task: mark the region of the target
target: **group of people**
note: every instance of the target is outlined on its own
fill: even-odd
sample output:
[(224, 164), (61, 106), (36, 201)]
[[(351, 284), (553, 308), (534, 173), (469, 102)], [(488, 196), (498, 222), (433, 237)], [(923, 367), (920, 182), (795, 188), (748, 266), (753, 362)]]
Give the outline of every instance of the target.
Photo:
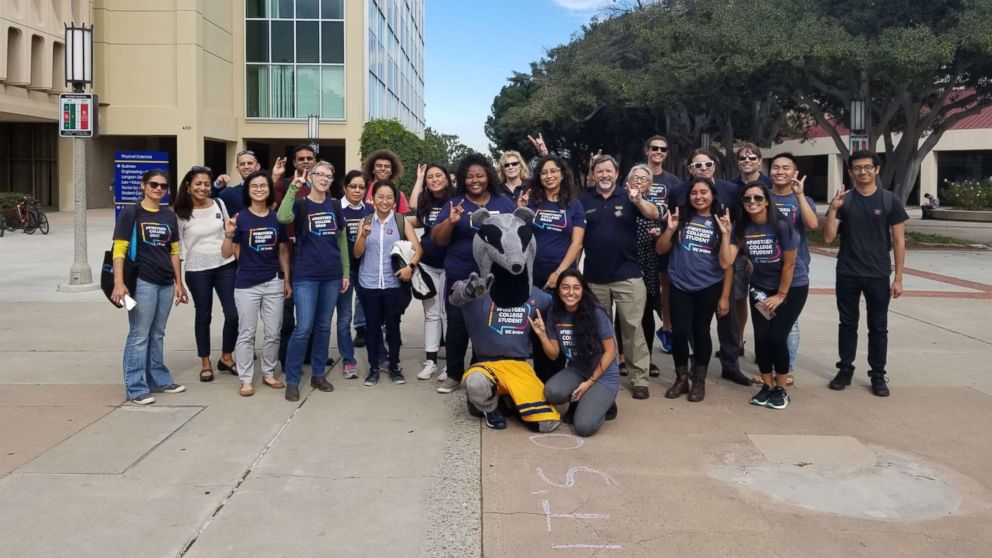
[[(404, 172), (401, 161), (389, 150), (376, 151), (342, 177), (308, 145), (293, 149), (291, 173), (282, 157), (266, 172), (250, 150), (236, 154), (240, 184), (205, 167), (192, 167), (178, 183), (173, 210), (159, 203), (170, 187), (165, 171), (149, 171), (142, 179), (143, 200), (122, 210), (114, 233), (115, 303), (132, 294), (137, 306), (128, 312), (130, 327), (123, 357), (127, 398), (137, 404), (154, 403), (154, 392), (181, 393), (163, 360), (163, 338), (170, 309), (192, 297), (195, 309), (195, 336), (203, 383), (214, 380), (209, 332), (215, 292), (225, 315), (218, 369), (238, 375), (241, 396), (253, 395), (257, 323), (263, 330), (258, 359), (263, 384), (284, 391), (286, 400), (299, 401), (304, 364), (310, 364), (312, 388), (333, 391), (328, 375), (331, 322), (337, 310), (336, 335), (343, 377), (359, 378), (355, 348), (364, 346), (368, 354), (364, 385), (375, 386), (384, 368), (393, 384), (402, 384), (400, 319), (413, 297), (423, 303), (425, 348), (419, 379), (439, 378), (438, 393), (451, 393), (465, 386), (469, 409), (493, 428), (504, 428), (508, 410), (545, 433), (565, 419), (579, 435), (591, 435), (616, 414), (620, 376), (629, 376), (633, 399), (649, 398), (649, 377), (661, 374), (651, 355), (655, 337), (673, 359), (675, 380), (664, 396), (702, 402), (712, 352), (711, 323), (716, 316), (721, 376), (742, 385), (761, 384), (749, 403), (776, 409), (786, 408), (799, 345), (799, 320), (809, 292), (810, 256), (806, 233), (821, 226), (795, 157), (785, 152), (770, 159), (766, 176), (760, 148), (746, 143), (736, 151), (740, 175), (732, 181), (716, 180), (717, 158), (705, 148), (691, 153), (686, 182), (664, 169), (670, 142), (660, 135), (644, 141), (645, 163), (633, 166), (622, 180), (616, 159), (602, 154), (590, 160), (587, 188), (580, 192), (569, 163), (547, 149), (541, 136), (531, 139), (541, 156), (529, 166), (518, 151), (503, 152), (496, 167), (483, 154), (466, 155), (453, 175), (442, 164), (421, 164), (409, 198), (393, 182)], [(836, 271), (840, 358), (830, 388), (840, 390), (852, 383), (861, 293), (867, 299), (871, 390), (877, 396), (889, 395), (885, 369), (888, 302), (902, 293), (905, 209), (877, 183), (881, 162), (873, 152), (855, 152), (848, 162), (854, 190), (840, 189), (830, 202), (822, 232), (825, 241), (842, 238)], [(743, 332), (750, 312), (760, 381), (740, 372)], [(139, 276), (133, 294), (123, 283), (123, 258), (136, 262)], [(437, 364), (442, 343), (446, 351), (446, 368)], [(514, 405), (500, 405), (500, 395), (509, 395)], [(895, 253), (895, 276), (891, 278), (890, 250)], [(285, 378), (277, 378), (276, 362), (281, 362)], [(562, 418), (555, 405), (570, 405)]]

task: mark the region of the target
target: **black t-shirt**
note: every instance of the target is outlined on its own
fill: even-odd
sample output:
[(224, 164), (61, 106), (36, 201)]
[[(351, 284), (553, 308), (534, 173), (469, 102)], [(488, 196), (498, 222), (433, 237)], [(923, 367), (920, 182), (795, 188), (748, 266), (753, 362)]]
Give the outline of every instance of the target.
[(643, 277), (636, 255), (637, 217), (641, 216), (640, 210), (629, 199), (625, 188), (617, 185), (610, 196), (605, 198), (595, 189), (583, 194), (580, 199), (585, 210), (586, 228), (583, 244), (585, 251), (584, 275), (590, 283), (602, 284)]
[(148, 282), (160, 285), (168, 285), (174, 282), (174, 273), (171, 255), (174, 249), (173, 244), (178, 243), (178, 224), (176, 214), (167, 207), (163, 206), (157, 211), (149, 211), (138, 203), (123, 208), (116, 222), (113, 239), (131, 242), (132, 232), (136, 232), (136, 262), (139, 266), (138, 277)]
[(889, 255), (891, 248), (891, 226), (905, 222), (909, 217), (903, 206), (892, 193), (877, 187), (875, 192), (868, 196), (864, 196), (853, 190), (844, 198), (842, 206), (838, 211), (840, 246), (836, 270), (838, 275), (872, 278), (889, 278), (891, 271), (891, 260)]

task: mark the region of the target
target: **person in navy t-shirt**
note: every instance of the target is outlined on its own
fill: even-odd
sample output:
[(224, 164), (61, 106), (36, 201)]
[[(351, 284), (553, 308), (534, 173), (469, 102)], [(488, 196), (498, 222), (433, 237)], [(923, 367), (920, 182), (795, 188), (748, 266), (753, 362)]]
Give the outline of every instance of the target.
[(495, 170), (487, 157), (478, 152), (462, 158), (456, 174), (456, 195), (443, 206), (431, 231), (431, 239), (446, 250), (444, 259), (445, 283), (444, 291), (447, 316), (446, 346), (447, 354), (447, 377), (438, 388), (439, 393), (450, 393), (459, 387), (464, 371), (464, 359), (469, 339), (462, 308), (452, 305), (448, 299), (449, 286), (460, 280), (467, 279), (472, 272), (479, 272), (473, 254), (472, 243), (477, 231), (470, 221), (472, 213), (481, 208), (485, 208), (492, 214), (511, 213), (516, 209), (512, 200), (498, 193), (498, 178)]
[[(649, 196), (663, 209), (663, 215), (670, 209), (669, 193), (680, 184), (681, 180), (674, 174), (663, 169), (663, 165), (668, 155), (670, 142), (664, 135), (653, 135), (644, 142), (645, 160), (652, 174), (652, 183)], [(657, 256), (658, 264), (660, 291), (660, 303), (662, 310), (662, 325), (657, 334), (663, 352), (671, 353), (671, 321), (669, 296), (671, 288), (668, 272), (669, 254)], [(652, 335), (652, 332), (645, 332), (646, 335)], [(665, 219), (659, 222), (664, 225)]]
[[(341, 209), (348, 245), (350, 268), (349, 287), (338, 296), (336, 308), (337, 313), (336, 328), (337, 341), (343, 364), (342, 374), (345, 379), (354, 379), (358, 377), (355, 347), (365, 347), (365, 320), (363, 308), (355, 295), (357, 282), (358, 261), (354, 256), (354, 246), (361, 223), (366, 217), (374, 212), (372, 205), (364, 203), (363, 198), (367, 188), (368, 179), (360, 169), (347, 172), (342, 182), (342, 193), (340, 191)], [(352, 339), (351, 332), (353, 315), (357, 341)], [(379, 354), (384, 359), (389, 355), (383, 350)]]

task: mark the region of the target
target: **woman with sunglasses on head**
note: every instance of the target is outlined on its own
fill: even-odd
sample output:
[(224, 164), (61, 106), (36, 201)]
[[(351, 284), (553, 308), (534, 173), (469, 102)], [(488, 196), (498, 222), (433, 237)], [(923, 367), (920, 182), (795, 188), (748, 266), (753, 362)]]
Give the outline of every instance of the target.
[[(537, 179), (532, 181), (527, 188), (517, 199), (517, 207), (528, 207), (536, 213), (531, 224), (537, 249), (533, 269), (533, 284), (540, 289), (551, 291), (557, 285), (559, 276), (566, 270), (576, 267), (582, 250), (585, 228), (585, 218), (583, 205), (575, 196), (574, 183), (571, 171), (565, 162), (556, 155), (549, 154), (542, 157), (536, 162), (535, 173)], [(542, 381), (546, 381), (562, 367), (563, 363), (548, 358), (541, 348), (541, 340), (533, 333), (535, 372)]]
[(573, 268), (568, 268), (559, 275), (554, 291), (552, 306), (546, 321), (542, 320), (540, 313), (530, 322), (541, 342), (541, 350), (553, 361), (564, 355), (566, 367), (546, 381), (544, 393), (547, 402), (553, 404), (570, 403), (562, 421), (573, 425), (577, 435), (585, 437), (595, 434), (605, 421), (616, 417), (617, 411), (615, 400), (619, 389), (618, 350), (611, 319), (604, 308), (599, 303), (581, 273)]
[[(151, 392), (179, 393), (185, 391), (185, 386), (174, 383), (171, 373), (164, 363), (164, 338), (167, 321), (173, 304), (187, 303), (187, 295), (181, 279), (177, 216), (166, 206), (161, 205), (162, 198), (168, 193), (168, 175), (163, 170), (149, 170), (143, 174), (141, 181), (142, 198), (138, 203), (124, 208), (117, 219), (113, 236), (114, 288), (111, 295), (112, 303), (123, 305), (127, 295), (137, 303), (128, 313), (129, 329), (123, 356), (124, 379), (127, 399), (133, 403), (143, 405), (156, 402)], [(124, 281), (124, 258), (134, 260), (138, 266), (135, 292), (130, 292)]]
[(513, 150), (502, 152), (496, 170), (500, 181), (499, 188), (500, 193), (515, 200), (522, 194), (527, 191), (531, 181), (528, 167), (524, 164), (524, 160), (521, 154), (517, 151)]
[(445, 203), (431, 232), (432, 240), (446, 249), (444, 262), (445, 278), (444, 295), (447, 315), (446, 345), (447, 355), (447, 377), (436, 390), (440, 393), (450, 393), (459, 388), (464, 371), (464, 360), (469, 340), (462, 309), (448, 302), (448, 288), (456, 282), (468, 278), (473, 271), (479, 272), (474, 258), (472, 244), (477, 232), (470, 222), (472, 213), (483, 207), (491, 213), (512, 213), (515, 208), (513, 201), (498, 193), (498, 178), (495, 170), (487, 157), (479, 153), (473, 153), (463, 158), (458, 167), (455, 196)]
[[(360, 259), (358, 293), (366, 313), (367, 325), (370, 332), (377, 332), (385, 327), (389, 358), (389, 377), (394, 384), (406, 384), (399, 364), (400, 338), (400, 318), (409, 299), (404, 302), (404, 287), (401, 282), (408, 283), (422, 255), (422, 249), (412, 223), (394, 212), (399, 190), (388, 180), (379, 180), (373, 187), (373, 204), (376, 211), (363, 221), (354, 248), (355, 256)], [(364, 382), (364, 386), (374, 386), (379, 382), (380, 364), (377, 358), (380, 340), (378, 335), (370, 335), (367, 339), (367, 351), (370, 364), (370, 370)], [(406, 266), (394, 271), (391, 255), (394, 245), (402, 239), (412, 243), (415, 252)]]
[(806, 302), (809, 286), (808, 270), (802, 260), (797, 258), (801, 237), (788, 218), (781, 213), (774, 203), (768, 187), (761, 181), (755, 180), (746, 184), (741, 200), (743, 213), (733, 230), (732, 257), (741, 251), (752, 265), (750, 302), (757, 360), (763, 383), (760, 391), (750, 399), (752, 404), (783, 410), (791, 402), (785, 389), (790, 371), (788, 337)]
[[(380, 149), (368, 155), (362, 165), (362, 170), (372, 180), (366, 193), (364, 201), (372, 204), (372, 188), (376, 182), (386, 180), (390, 181), (395, 185), (404, 172), (404, 168), (398, 156), (392, 151), (388, 149)], [(407, 197), (403, 192), (399, 191), (399, 196), (396, 209), (402, 216), (410, 213), (410, 207)]]
[[(296, 234), (293, 264), (293, 278), (292, 287), (296, 322), (287, 347), (286, 360), (286, 387), (285, 398), (289, 401), (299, 401), (299, 385), (308, 344), (312, 333), (312, 343), (310, 348), (311, 386), (322, 392), (333, 392), (333, 386), (325, 379), (330, 337), (330, 325), (339, 294), (348, 290), (350, 283), (350, 260), (345, 225), (340, 205), (329, 193), (334, 177), (334, 168), (329, 162), (321, 161), (313, 165), (309, 171), (296, 171), (278, 211), (278, 221), (283, 224), (293, 223)], [(296, 198), (296, 192), (309, 183), (310, 192), (304, 198)]]
[(446, 325), (445, 301), (443, 296), (445, 280), (444, 265), (445, 249), (431, 238), (431, 233), (439, 218), (442, 208), (454, 195), (454, 188), (450, 185), (449, 172), (445, 167), (437, 163), (418, 166), (418, 177), (411, 194), (414, 227), (424, 229), (421, 239), (423, 253), (419, 265), (420, 269), (430, 277), (438, 293), (433, 297), (422, 300), (425, 319), (424, 330), (426, 359), (421, 370), (416, 377), (421, 380), (427, 380), (438, 373), (438, 355)]
[[(672, 285), (671, 301), (673, 322), (673, 358), (675, 366), (675, 382), (665, 394), (667, 398), (677, 398), (686, 393), (690, 402), (703, 401), (705, 394), (705, 384), (712, 347), (710, 328), (714, 313), (727, 314), (729, 310), (729, 288), (733, 278), (731, 265), (733, 260), (730, 244), (730, 211), (722, 206), (713, 181), (708, 178), (696, 178), (689, 181), (688, 202), (667, 215), (667, 228), (656, 241), (656, 251), (660, 254), (670, 253), (669, 272)], [(690, 339), (694, 361), (691, 377), (688, 366)]]
[(198, 355), (201, 359), (200, 382), (213, 382), (214, 376), (210, 359), (210, 328), (212, 316), (214, 290), (220, 300), (224, 316), (221, 357), (217, 362), (217, 369), (236, 374), (235, 364), (232, 356), (238, 334), (237, 310), (234, 298), (234, 286), (237, 268), (234, 256), (225, 257), (220, 253), (224, 240), (224, 226), (230, 217), (222, 200), (210, 198), (211, 172), (209, 168), (196, 166), (186, 173), (179, 185), (174, 210), (178, 219), (181, 263), (185, 264), (185, 279), (194, 303), (195, 317), (194, 329)]
[[(367, 176), (361, 170), (352, 170), (347, 173), (341, 183), (340, 191), (336, 193), (341, 202), (341, 211), (347, 237), (350, 268), (349, 283), (348, 288), (340, 293), (337, 300), (337, 321), (336, 325), (338, 349), (343, 363), (342, 375), (346, 379), (356, 379), (358, 375), (355, 353), (356, 346), (365, 347), (365, 341), (358, 346), (351, 337), (352, 322), (363, 340), (366, 324), (363, 308), (355, 295), (357, 285), (359, 261), (354, 254), (354, 246), (363, 220), (375, 211), (371, 204), (366, 204), (363, 200), (369, 181)], [(384, 351), (380, 351), (380, 357), (386, 356)]]
[(246, 208), (240, 212), (225, 224), (225, 237), (221, 251), (224, 258), (235, 256), (238, 261), (234, 295), (238, 313), (238, 337), (235, 349), (235, 360), (241, 385), (239, 393), (243, 396), (253, 396), (254, 350), (258, 319), (262, 320), (263, 332), (260, 362), (264, 384), (279, 390), (285, 385), (274, 376), (278, 356), (284, 301), (292, 296), (290, 280), (290, 245), (286, 229), (278, 222), (275, 212), (270, 209), (275, 202), (275, 187), (269, 174), (260, 170), (246, 176), (243, 202)]

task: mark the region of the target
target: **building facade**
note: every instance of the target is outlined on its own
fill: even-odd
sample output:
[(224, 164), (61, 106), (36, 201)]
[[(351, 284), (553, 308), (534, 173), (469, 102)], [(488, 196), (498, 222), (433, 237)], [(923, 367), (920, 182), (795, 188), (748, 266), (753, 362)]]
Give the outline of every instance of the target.
[(57, 138), (58, 93), (64, 90), (64, 23), (94, 24), (94, 93), (99, 94), (99, 137), (87, 141), (87, 194), (89, 207), (111, 206), (115, 151), (127, 150), (167, 152), (172, 176), (180, 175), (191, 166), (205, 163), (217, 173), (234, 170), (233, 157), (241, 148), (255, 151), (264, 167), (306, 140), (308, 115), (318, 114), (320, 156), (332, 162), (340, 174), (359, 165), (359, 143), (363, 124), (371, 118), (394, 118), (422, 137), (424, 128), (423, 65), (424, 0), (5, 0), (0, 3), (0, 32), (6, 40), (0, 53), (0, 191), (30, 192), (48, 206), (69, 209), (73, 199), (72, 140)]

